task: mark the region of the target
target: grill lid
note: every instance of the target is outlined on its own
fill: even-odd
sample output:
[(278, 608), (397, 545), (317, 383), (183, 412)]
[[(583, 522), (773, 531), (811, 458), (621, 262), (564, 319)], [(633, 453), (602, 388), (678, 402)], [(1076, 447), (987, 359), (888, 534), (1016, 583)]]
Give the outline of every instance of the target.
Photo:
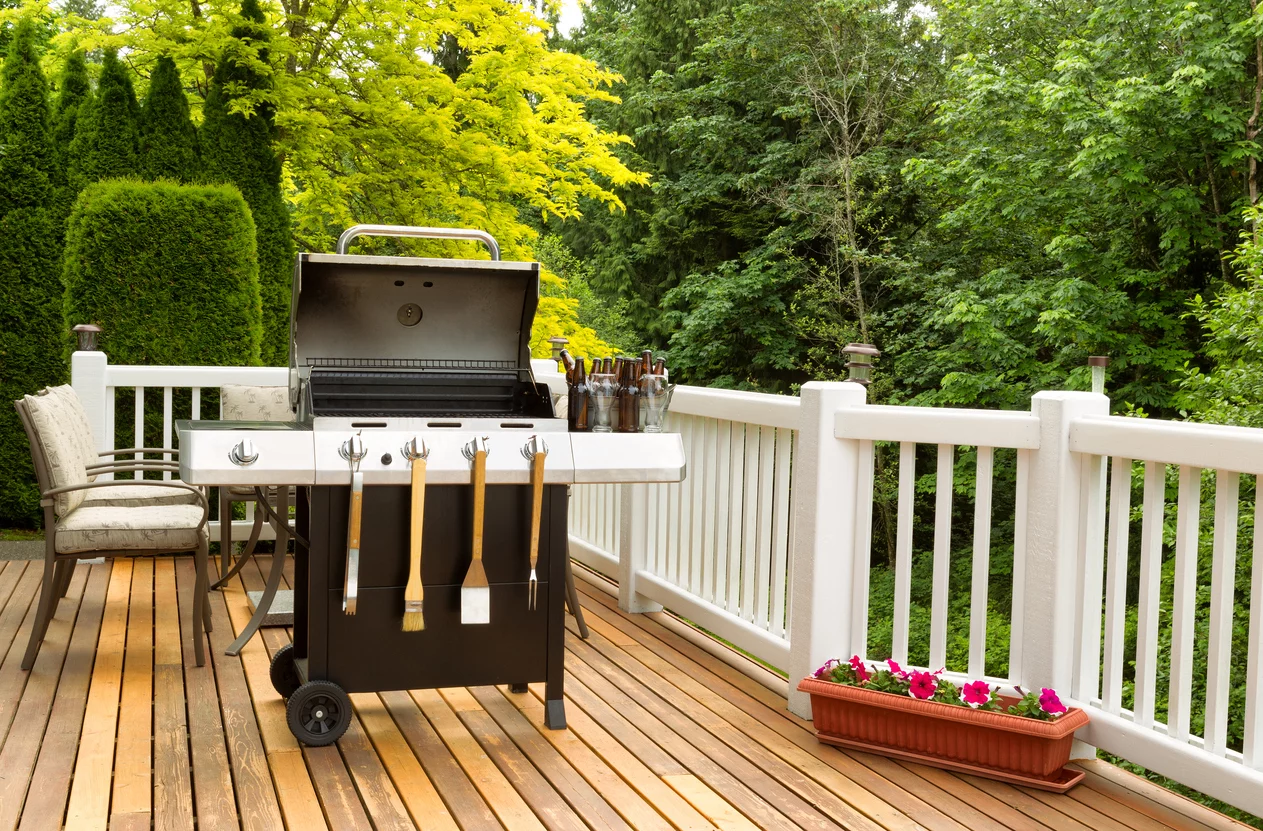
[[(297, 256), (292, 290), (290, 346), (291, 400), (303, 419), (312, 415), (411, 414), (439, 412), (540, 414), (530, 366), (529, 339), (539, 295), (538, 263), (306, 253)], [(448, 235), (449, 229), (420, 229), (373, 226), (373, 233), (412, 236)]]

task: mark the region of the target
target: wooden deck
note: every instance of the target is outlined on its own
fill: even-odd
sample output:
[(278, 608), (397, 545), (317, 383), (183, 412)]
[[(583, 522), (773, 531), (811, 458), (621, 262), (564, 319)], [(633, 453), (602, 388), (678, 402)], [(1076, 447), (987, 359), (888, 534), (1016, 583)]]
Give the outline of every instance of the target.
[[(164, 558), (79, 567), (32, 672), (17, 669), (35, 609), (40, 563), (0, 563), (0, 829), (41, 829), (231, 829), (575, 829), (880, 829), (1136, 831), (1242, 829), (1237, 823), (1103, 763), (1090, 763), (1087, 783), (1066, 796), (1051, 795), (819, 745), (806, 723), (786, 712), (783, 698), (664, 625), (662, 616), (623, 616), (604, 591), (580, 580), (592, 637), (587, 643), (567, 633), (567, 731), (543, 728), (542, 688), (520, 695), (495, 687), (353, 695), (356, 717), (337, 747), (300, 748), (285, 727), (283, 703), (268, 681), (269, 655), (289, 640), (286, 630), (267, 629), (236, 659), (222, 651), (248, 618), (242, 582), (213, 597), (212, 666), (195, 668), (189, 640), (192, 560)], [(262, 588), (261, 571), (252, 565), (243, 572), (247, 588)]]

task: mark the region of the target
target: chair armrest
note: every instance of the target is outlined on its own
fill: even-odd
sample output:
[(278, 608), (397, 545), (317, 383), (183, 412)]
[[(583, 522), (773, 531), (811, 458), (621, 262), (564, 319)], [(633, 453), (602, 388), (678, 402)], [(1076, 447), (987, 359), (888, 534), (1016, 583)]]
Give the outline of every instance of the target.
[(153, 470), (179, 470), (179, 462), (153, 459), (141, 459), (139, 460), (121, 460), (101, 463), (85, 466), (85, 470), (90, 474), (94, 474), (108, 468), (123, 470), (134, 467)]
[(98, 457), (104, 457), (115, 456), (124, 454), (145, 453), (158, 453), (178, 455), (180, 450), (174, 448), (128, 448), (111, 450), (98, 453)]
[[(41, 507), (48, 507), (54, 504), (52, 497), (72, 491), (107, 487), (130, 486), (149, 486), (155, 483), (150, 480), (131, 480), (101, 481), (62, 486), (44, 491), (41, 495)], [(163, 486), (175, 487), (191, 491), (196, 495), (203, 511), (202, 518), (198, 525), (199, 530), (205, 526), (209, 517), (209, 505), (205, 493), (198, 487), (178, 481), (162, 481)]]
[(85, 472), (91, 475), (97, 475), (110, 473), (127, 472), (178, 472), (179, 466), (167, 463), (122, 463), (115, 465), (103, 465), (86, 468)]

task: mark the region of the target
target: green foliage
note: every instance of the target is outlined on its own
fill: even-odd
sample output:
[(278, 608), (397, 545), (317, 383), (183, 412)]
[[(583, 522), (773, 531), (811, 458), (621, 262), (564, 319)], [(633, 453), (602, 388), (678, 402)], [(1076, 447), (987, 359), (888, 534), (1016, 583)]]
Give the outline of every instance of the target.
[(171, 58), (163, 56), (157, 62), (149, 80), (149, 87), (142, 108), (140, 127), (140, 163), (142, 176), (149, 179), (167, 179), (186, 183), (199, 180), (201, 176), (201, 163), (196, 129), (191, 120), (188, 101), (182, 86), (178, 69)]
[(100, 342), (114, 363), (129, 364), (242, 366), (259, 363), (262, 329), (254, 225), (242, 195), (230, 186), (186, 186), (121, 180), (92, 184), (80, 194), (69, 222), (64, 267), (66, 323), (92, 321), (104, 327)]
[(60, 297), (58, 233), (48, 214), (55, 166), (47, 86), (35, 47), (37, 32), (33, 21), (24, 18), (14, 29), (0, 76), (0, 193), (0, 404), (0, 523), (26, 525), (38, 522), (38, 496), (26, 438), (10, 402), (64, 378), (66, 370), (60, 349), (62, 328), (58, 302)]
[(70, 146), (69, 183), (76, 192), (88, 184), (104, 179), (139, 175), (139, 109), (128, 68), (118, 60), (116, 50), (105, 51), (96, 95), (82, 103), (75, 125), (75, 136)]
[(51, 120), (55, 159), (54, 182), (54, 206), (53, 219), (60, 234), (64, 235), (64, 226), (79, 190), (69, 182), (70, 152), (81, 108), (92, 98), (91, 83), (84, 54), (78, 49), (67, 55), (57, 82), (57, 96)]
[[(231, 183), (241, 191), (253, 215), (257, 237), (260, 289), (263, 305), (262, 357), (267, 365), (280, 365), (288, 361), (288, 315), (294, 252), (288, 212), (281, 193), (282, 165), (272, 146), (276, 137), (275, 108), (268, 100), (254, 97), (268, 92), (272, 86), (269, 74), (258, 69), (254, 62), (267, 66), (269, 33), (257, 0), (243, 0), (240, 17), (232, 31), (232, 39), (219, 58), (203, 110), (204, 119), (200, 136), (206, 174), (210, 181)], [(234, 109), (236, 99), (253, 102), (253, 111)]]

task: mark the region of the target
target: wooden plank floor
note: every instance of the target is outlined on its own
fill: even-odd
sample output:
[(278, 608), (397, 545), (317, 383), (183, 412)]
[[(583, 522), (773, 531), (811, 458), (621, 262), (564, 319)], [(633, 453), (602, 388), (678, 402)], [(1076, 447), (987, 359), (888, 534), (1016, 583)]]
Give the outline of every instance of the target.
[(40, 563), (0, 562), (0, 831), (36, 829), (405, 829), (838, 829), (1153, 831), (1226, 831), (1244, 826), (1101, 762), (1089, 763), (1086, 783), (1067, 796), (1057, 796), (819, 745), (806, 723), (786, 712), (784, 698), (685, 638), (662, 615), (623, 616), (597, 579), (579, 582), (592, 638), (582, 642), (568, 620), (566, 686), (569, 730), (545, 730), (542, 688), (515, 695), (502, 686), (355, 695), (353, 724), (337, 747), (305, 748), (296, 743), (284, 723), (284, 704), (267, 679), (270, 655), (290, 640), (285, 629), (263, 630), (237, 659), (222, 650), (249, 617), (243, 591), (262, 587), (265, 556), (223, 592), (214, 593), (208, 667), (194, 666), (190, 636), (193, 569), (188, 557), (79, 566), (31, 673), (17, 668), (36, 609)]

